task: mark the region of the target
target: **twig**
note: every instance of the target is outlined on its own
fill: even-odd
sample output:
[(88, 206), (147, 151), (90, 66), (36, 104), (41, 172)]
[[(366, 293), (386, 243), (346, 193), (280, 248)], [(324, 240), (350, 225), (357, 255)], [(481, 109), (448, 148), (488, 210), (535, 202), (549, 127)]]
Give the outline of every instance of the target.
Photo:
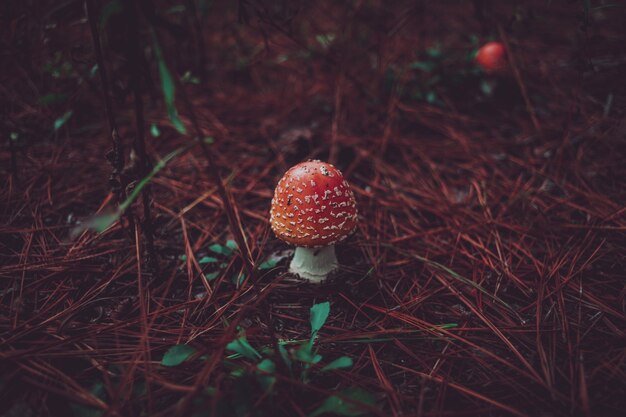
[[(133, 148), (137, 157), (138, 169), (138, 178), (143, 178), (152, 170), (145, 149), (145, 123), (141, 84), (141, 66), (138, 58), (141, 53), (138, 28), (138, 19), (137, 12), (134, 7), (130, 6), (127, 10), (128, 16), (128, 22), (131, 32), (129, 48), (127, 50), (129, 63), (131, 74), (131, 85), (133, 90), (134, 102), (135, 125), (136, 133), (133, 143)], [(150, 185), (146, 185), (142, 191), (143, 218), (142, 225), (142, 230), (146, 243), (146, 247), (148, 258), (148, 264), (154, 273), (158, 273), (158, 260), (156, 254), (154, 242), (154, 234), (151, 210), (151, 190)]]
[(339, 123), (341, 115), (342, 104), (343, 84), (344, 84), (342, 71), (340, 70), (337, 77), (334, 100), (334, 113), (331, 128), (331, 141), (328, 162), (332, 164), (337, 164), (338, 146), (338, 140), (339, 142), (338, 133)]
[(194, 0), (185, 0), (186, 8), (191, 17), (191, 19), (196, 38), (197, 66), (197, 70), (203, 83), (206, 83), (206, 73), (205, 66), (206, 62), (204, 41), (201, 22), (198, 16)]
[(500, 37), (505, 46), (508, 59), (524, 100), (527, 111), (536, 130), (541, 132), (541, 126), (537, 117), (536, 112), (529, 97), (528, 92), (515, 58), (510, 46), (507, 35), (500, 24), (498, 24), (498, 28)]
[(124, 164), (123, 145), (118, 130), (114, 115), (113, 105), (109, 93), (110, 90), (107, 72), (104, 63), (98, 29), (95, 20), (95, 14), (93, 8), (93, 0), (85, 0), (85, 5), (86, 13), (90, 28), (102, 91), (102, 96), (105, 106), (105, 115), (107, 119), (111, 136), (113, 147), (112, 154), (110, 160), (113, 169), (109, 180), (113, 191), (117, 198), (118, 203), (124, 201), (125, 197), (125, 190), (121, 180), (121, 174)]

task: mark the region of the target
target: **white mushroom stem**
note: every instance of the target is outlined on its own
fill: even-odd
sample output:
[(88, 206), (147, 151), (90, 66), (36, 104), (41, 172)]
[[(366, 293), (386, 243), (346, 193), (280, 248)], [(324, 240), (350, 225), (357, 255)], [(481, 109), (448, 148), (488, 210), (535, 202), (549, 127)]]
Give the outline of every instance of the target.
[(338, 262), (335, 253), (335, 248), (333, 244), (322, 248), (314, 248), (296, 247), (295, 253), (290, 265), (290, 272), (299, 275), (302, 279), (306, 279), (313, 283), (319, 283), (325, 280), (328, 274), (337, 268)]

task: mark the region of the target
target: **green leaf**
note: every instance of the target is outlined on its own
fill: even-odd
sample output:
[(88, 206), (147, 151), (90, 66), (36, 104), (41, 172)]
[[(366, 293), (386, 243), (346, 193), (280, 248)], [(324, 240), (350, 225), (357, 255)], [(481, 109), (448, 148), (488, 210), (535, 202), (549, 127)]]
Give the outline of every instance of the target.
[(432, 58), (438, 59), (443, 57), (443, 52), (440, 46), (438, 45), (427, 49), (426, 52), (427, 55)]
[(266, 373), (274, 373), (276, 369), (276, 366), (272, 360), (268, 359), (264, 359), (257, 365), (257, 369), (258, 369)]
[(73, 115), (73, 111), (71, 110), (65, 113), (54, 121), (54, 129), (55, 131), (60, 129), (71, 117)]
[(495, 86), (495, 83), (488, 80), (483, 79), (480, 84), (480, 88), (483, 93), (487, 96), (491, 96), (493, 94)]
[[(298, 358), (304, 361), (312, 363), (316, 363), (320, 360), (315, 361), (316, 355), (313, 355), (313, 345), (318, 332), (327, 320), (330, 310), (330, 306), (329, 302), (323, 302), (312, 306), (310, 310), (310, 314), (311, 336), (309, 342), (301, 347), (298, 352), (302, 357)], [(307, 357), (308, 355), (308, 359), (304, 359)]]
[(322, 368), (321, 371), (326, 371), (335, 369), (348, 368), (353, 366), (353, 361), (350, 357), (344, 356), (343, 356), (336, 359), (327, 365)]
[(74, 239), (80, 235), (83, 231), (88, 230), (93, 230), (98, 233), (102, 233), (118, 220), (121, 216), (122, 212), (119, 209), (113, 212), (98, 214), (91, 217), (85, 220), (79, 225), (72, 229), (70, 233), (70, 238)]
[(88, 228), (95, 230), (99, 233), (103, 232), (120, 218), (121, 213), (117, 212), (107, 213), (98, 215), (84, 223), (88, 224)]
[(322, 327), (326, 321), (328, 317), (330, 310), (330, 302), (324, 302), (317, 304), (313, 305), (310, 310), (310, 317), (311, 331), (312, 335), (316, 334)]
[(257, 366), (257, 379), (262, 388), (267, 392), (271, 390), (276, 381), (276, 377), (272, 375), (276, 370), (276, 365), (272, 360), (268, 359), (263, 359)]
[(11, 132), (10, 135), (10, 139), (15, 142), (16, 141), (18, 140), (19, 136), (20, 135), (16, 132)]
[(258, 268), (260, 270), (265, 270), (274, 268), (277, 265), (278, 261), (274, 259), (271, 259), (259, 265)]
[(430, 104), (435, 104), (438, 100), (436, 93), (433, 91), (429, 91), (426, 96), (426, 101)]
[(238, 246), (236, 242), (233, 240), (227, 240), (226, 245), (227, 247), (233, 251), (238, 250)]
[(245, 336), (241, 336), (234, 340), (227, 345), (226, 349), (240, 354), (245, 357), (252, 360), (256, 360), (261, 359), (261, 355), (249, 344)]
[(191, 147), (194, 144), (189, 144), (173, 151), (168, 154), (162, 159), (157, 162), (153, 168), (150, 174), (143, 178), (133, 189), (131, 193), (127, 198), (120, 206), (121, 211), (126, 210), (139, 195), (144, 187), (148, 184), (155, 175), (161, 170), (173, 159)]
[(150, 128), (150, 132), (152, 136), (156, 138), (160, 136), (160, 131), (158, 127), (155, 123), (152, 123)]
[(209, 250), (215, 253), (226, 256), (231, 256), (233, 252), (233, 250), (227, 246), (222, 245), (218, 243), (214, 243), (208, 247)]
[(196, 349), (188, 345), (176, 345), (171, 347), (165, 354), (161, 362), (161, 365), (169, 367), (177, 366), (184, 362), (195, 353), (196, 353)]
[(284, 345), (280, 344), (279, 343), (278, 348), (279, 352), (282, 359), (285, 364), (290, 371), (292, 368), (292, 363), (287, 351)]
[(205, 256), (204, 256), (197, 262), (201, 265), (218, 262), (218, 259), (213, 257)]
[(311, 345), (307, 343), (302, 345), (299, 349), (295, 351), (295, 358), (300, 361), (309, 364), (315, 364), (321, 362), (322, 356), (318, 354), (313, 353), (311, 349)]
[[(344, 416), (357, 416), (365, 414), (367, 411), (363, 405), (374, 406), (375, 404), (375, 400), (373, 396), (367, 392), (359, 388), (348, 388), (341, 391), (336, 395), (331, 396), (326, 399), (323, 404), (310, 414), (309, 417), (314, 417), (326, 413), (332, 413)], [(356, 403), (346, 401), (346, 399), (352, 400)]]
[(187, 130), (179, 116), (175, 104), (175, 84), (171, 73), (166, 64), (161, 49), (155, 38), (154, 45), (155, 55), (158, 62), (158, 68), (161, 81), (161, 85), (168, 115), (173, 125), (179, 133), (186, 134)]
[(89, 78), (93, 78), (97, 72), (98, 70), (98, 64), (94, 64), (90, 70), (89, 74)]
[(205, 274), (205, 277), (207, 281), (211, 281), (218, 277), (220, 273), (219, 271), (214, 271), (216, 272), (213, 272)]
[(436, 64), (432, 62), (428, 61), (416, 61), (410, 64), (409, 63), (409, 68), (412, 69), (416, 69), (425, 72), (430, 72), (434, 70), (436, 66)]

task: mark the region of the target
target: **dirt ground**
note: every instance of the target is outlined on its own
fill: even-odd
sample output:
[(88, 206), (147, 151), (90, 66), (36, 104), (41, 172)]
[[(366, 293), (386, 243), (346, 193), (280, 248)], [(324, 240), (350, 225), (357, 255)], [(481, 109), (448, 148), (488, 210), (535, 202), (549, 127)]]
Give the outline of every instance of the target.
[[(334, 415), (420, 416), (619, 416), (626, 407), (626, 29), (626, 5), (607, 1), (269, 1), (87, 1), (92, 9), (88, 20), (83, 1), (25, 1), (0, 4), (1, 55), (0, 62), (0, 171), (0, 416), (297, 416)], [(290, 166), (310, 158), (331, 162), (343, 172), (356, 196), (359, 218), (356, 233), (336, 247), (341, 268), (323, 285), (308, 285), (287, 272), (293, 248), (276, 238), (269, 227), (269, 208), (275, 184)], [(472, 56), (489, 40), (503, 41), (509, 55), (506, 71), (490, 75), (476, 66)], [(316, 335), (311, 332), (327, 303), (331, 310)], [(93, 28), (101, 45), (101, 60), (94, 46)], [(119, 139), (111, 137), (111, 121), (118, 127)]]

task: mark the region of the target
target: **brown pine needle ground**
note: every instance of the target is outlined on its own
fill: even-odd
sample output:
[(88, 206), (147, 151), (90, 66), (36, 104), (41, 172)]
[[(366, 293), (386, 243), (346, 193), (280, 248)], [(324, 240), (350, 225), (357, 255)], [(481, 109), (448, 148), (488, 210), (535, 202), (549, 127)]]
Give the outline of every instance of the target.
[[(225, 244), (233, 237), (220, 195), (198, 145), (178, 155), (150, 181), (158, 271), (147, 262), (142, 224), (124, 217), (101, 233), (88, 230), (69, 238), (80, 223), (115, 206), (105, 154), (111, 146), (97, 77), (86, 74), (96, 61), (81, 1), (55, 7), (51, 1), (33, 11), (25, 4), (6, 5), (0, 94), (3, 98), (0, 210), (0, 415), (131, 416), (250, 415), (307, 416), (340, 390), (359, 388), (373, 395), (374, 404), (347, 404), (371, 416), (618, 416), (626, 407), (626, 104), (625, 7), (617, 5), (585, 9), (584, 2), (533, 2), (517, 6), (498, 4), (494, 11), (486, 2), (314, 2), (215, 2), (206, 14), (161, 13), (185, 29), (180, 40), (163, 28), (162, 47), (169, 51), (203, 132), (215, 139), (209, 148), (230, 195), (257, 269), (251, 277), (240, 257)], [(292, 164), (311, 158), (335, 161), (355, 190), (360, 216), (358, 233), (337, 247), (342, 269), (324, 286), (306, 285), (287, 273), (289, 248), (269, 231), (268, 210), (275, 183)], [(152, 77), (144, 81), (147, 153), (153, 163), (190, 142), (195, 134), (181, 135), (172, 127), (162, 103), (158, 73), (150, 51), (152, 40), (147, 31), (144, 42)], [(119, 92), (128, 80), (119, 39), (109, 30), (102, 48), (114, 88), (116, 119), (127, 151), (135, 134), (132, 99)], [(314, 345), (324, 360), (302, 374), (290, 371), (277, 352), (281, 343), (288, 353), (310, 338), (309, 309), (328, 300), (331, 312)], [(498, 37), (498, 23), (509, 47), (515, 73), (493, 78), (477, 72), (467, 56), (490, 35)], [(271, 374), (260, 373), (253, 360), (234, 357), (226, 345), (245, 332), (249, 344), (277, 365)], [(193, 348), (183, 364), (167, 367), (160, 362), (171, 347), (185, 344)], [(354, 365), (322, 373), (320, 368), (345, 355)], [(42, 104), (40, 98), (50, 93), (67, 95), (61, 103)], [(179, 99), (179, 117), (192, 133), (192, 119)], [(271, 393), (259, 388), (267, 374), (275, 378)], [(128, 212), (142, 219), (141, 198)], [(69, 110), (73, 112), (55, 131), (52, 124)], [(195, 70), (206, 59), (205, 75)]]

